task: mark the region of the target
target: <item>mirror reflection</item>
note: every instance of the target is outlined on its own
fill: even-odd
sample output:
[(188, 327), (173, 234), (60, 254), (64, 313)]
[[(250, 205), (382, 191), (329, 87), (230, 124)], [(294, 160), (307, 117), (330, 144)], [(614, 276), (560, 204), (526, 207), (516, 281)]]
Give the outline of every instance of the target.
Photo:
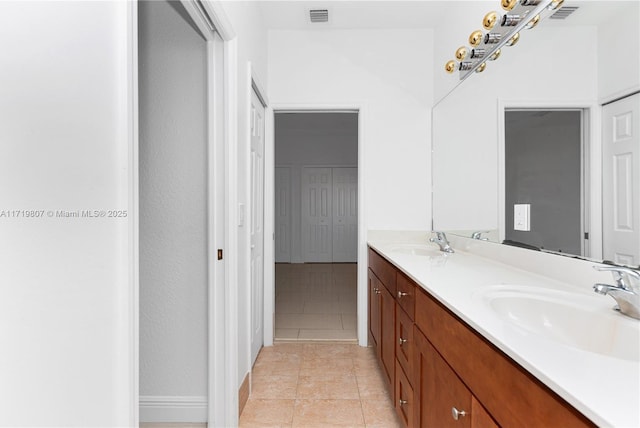
[(462, 82), (435, 106), (433, 112), (433, 212), (434, 228), (477, 238), (556, 253), (569, 254), (633, 266), (640, 265), (640, 146), (638, 131), (640, 100), (640, 11), (638, 1), (608, 1), (565, 2), (565, 6), (578, 8), (562, 20), (547, 19), (522, 35), (517, 46), (505, 48), (499, 60), (490, 63), (485, 71)]

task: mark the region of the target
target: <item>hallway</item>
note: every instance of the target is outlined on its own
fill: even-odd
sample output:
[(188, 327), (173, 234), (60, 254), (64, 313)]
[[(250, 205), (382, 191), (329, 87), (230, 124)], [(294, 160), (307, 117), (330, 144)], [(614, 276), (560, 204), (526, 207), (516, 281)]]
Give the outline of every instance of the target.
[(357, 339), (356, 322), (357, 306), (357, 263), (331, 264), (280, 264), (276, 265), (275, 283), (276, 295), (275, 324), (275, 340), (280, 342), (285, 341), (313, 341), (318, 340), (341, 341), (356, 343)]
[(261, 350), (252, 373), (252, 392), (240, 419), (240, 427), (329, 427), (338, 426), (367, 427), (400, 427), (376, 359), (374, 348), (365, 348), (350, 344), (324, 344), (281, 343)]

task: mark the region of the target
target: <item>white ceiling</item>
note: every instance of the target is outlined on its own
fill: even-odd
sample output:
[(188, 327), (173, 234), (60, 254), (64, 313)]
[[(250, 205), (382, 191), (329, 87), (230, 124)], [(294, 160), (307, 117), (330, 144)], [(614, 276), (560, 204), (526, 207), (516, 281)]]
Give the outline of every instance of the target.
[[(270, 30), (383, 29), (436, 29), (448, 20), (454, 20), (457, 13), (477, 13), (479, 24), (484, 13), (492, 10), (501, 11), (499, 0), (488, 1), (484, 0), (467, 1), (455, 0), (442, 1), (430, 0), (294, 0), (261, 0), (256, 2), (262, 11), (266, 26)], [(615, 1), (611, 0), (566, 0), (563, 6), (579, 6), (578, 10), (565, 20), (546, 20), (545, 25), (598, 25), (612, 18), (617, 14), (624, 13), (625, 9), (638, 0)], [(313, 24), (309, 22), (308, 11), (312, 8), (325, 8), (329, 10), (329, 23)]]

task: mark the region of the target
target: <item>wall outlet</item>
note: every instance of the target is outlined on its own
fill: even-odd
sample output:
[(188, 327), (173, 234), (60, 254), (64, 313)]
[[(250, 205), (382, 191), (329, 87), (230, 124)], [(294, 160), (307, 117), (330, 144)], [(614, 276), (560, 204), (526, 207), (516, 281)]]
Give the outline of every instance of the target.
[(514, 204), (514, 230), (525, 231), (530, 231), (530, 204)]

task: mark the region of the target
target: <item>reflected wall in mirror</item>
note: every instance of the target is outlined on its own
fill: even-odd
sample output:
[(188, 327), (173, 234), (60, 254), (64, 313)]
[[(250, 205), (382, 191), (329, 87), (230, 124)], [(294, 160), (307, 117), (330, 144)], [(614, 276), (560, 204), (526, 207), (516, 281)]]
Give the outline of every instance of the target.
[[(614, 100), (637, 92), (640, 88), (640, 10), (638, 1), (573, 1), (566, 0), (565, 5), (579, 8), (564, 20), (546, 19), (536, 29), (524, 31), (517, 47), (505, 49), (500, 59), (491, 63), (485, 72), (467, 79), (435, 105), (433, 112), (433, 225), (435, 230), (453, 231), (469, 236), (475, 231), (490, 231), (481, 236), (497, 242), (508, 240), (547, 250), (635, 266), (640, 265), (640, 175), (640, 143), (638, 139), (638, 95), (626, 98), (626, 107), (610, 110), (625, 100), (610, 104)], [(579, 195), (571, 194), (579, 200), (580, 208), (576, 215), (575, 206), (563, 212), (552, 200), (564, 197), (557, 192), (562, 176), (557, 177), (558, 186), (548, 185), (531, 208), (530, 231), (514, 231), (514, 203), (527, 203), (524, 195), (511, 195), (508, 203), (506, 193), (512, 185), (509, 169), (505, 164), (505, 115), (514, 110), (553, 111), (577, 111), (581, 116), (582, 147), (572, 165), (580, 165)], [(540, 227), (542, 218), (573, 225), (573, 236), (579, 229), (578, 244), (561, 244), (543, 239)], [(545, 144), (544, 135), (558, 134), (558, 130), (540, 123), (537, 127), (538, 137), (522, 136), (521, 140), (538, 139), (540, 145)], [(522, 156), (516, 162), (537, 164), (541, 160)], [(454, 37), (442, 31), (440, 37)]]

